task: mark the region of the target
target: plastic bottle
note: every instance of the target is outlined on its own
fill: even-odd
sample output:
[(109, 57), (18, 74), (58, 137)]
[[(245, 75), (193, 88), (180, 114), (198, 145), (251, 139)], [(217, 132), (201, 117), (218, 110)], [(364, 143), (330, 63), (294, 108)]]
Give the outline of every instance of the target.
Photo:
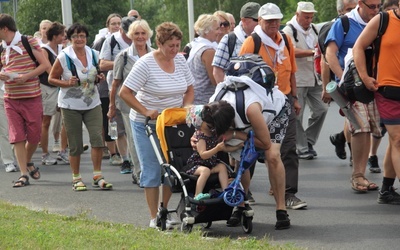
[(108, 133), (111, 138), (111, 139), (116, 140), (118, 138), (117, 123), (115, 120), (111, 120), (113, 121), (109, 121), (109, 129)]
[(362, 82), (362, 81), (357, 71), (356, 67), (354, 63), (354, 61), (352, 61), (350, 67), (352, 69), (352, 73), (354, 80), (355, 87), (356, 86), (361, 86)]

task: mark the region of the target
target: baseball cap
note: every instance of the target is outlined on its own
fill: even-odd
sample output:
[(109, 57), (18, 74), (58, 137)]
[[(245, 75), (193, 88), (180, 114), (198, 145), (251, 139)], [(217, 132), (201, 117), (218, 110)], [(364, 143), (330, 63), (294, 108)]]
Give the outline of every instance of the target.
[(240, 17), (243, 18), (249, 18), (258, 19), (258, 12), (260, 8), (260, 4), (253, 2), (249, 2), (245, 4), (244, 4), (241, 9), (240, 12)]
[(127, 33), (128, 33), (130, 24), (136, 20), (136, 18), (132, 16), (130, 17), (126, 17), (128, 16), (124, 17), (123, 17), (121, 22), (121, 26), (124, 32)]
[(314, 13), (318, 12), (314, 9), (314, 4), (310, 2), (298, 2), (297, 12)]
[(268, 4), (264, 4), (260, 9), (258, 13), (259, 17), (260, 17), (265, 20), (276, 19), (281, 19), (283, 18), (283, 14), (281, 13), (280, 8), (276, 5), (272, 3), (266, 3)]

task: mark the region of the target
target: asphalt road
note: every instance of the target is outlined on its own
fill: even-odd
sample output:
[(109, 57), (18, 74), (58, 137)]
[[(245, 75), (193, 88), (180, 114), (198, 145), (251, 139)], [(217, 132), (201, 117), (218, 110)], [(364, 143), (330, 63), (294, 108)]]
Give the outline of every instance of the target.
[[(400, 242), (399, 232), (400, 226), (399, 206), (377, 204), (377, 191), (372, 191), (365, 194), (357, 194), (351, 189), (350, 182), (351, 171), (348, 160), (341, 160), (337, 158), (328, 137), (331, 133), (339, 131), (342, 127), (343, 119), (339, 117), (336, 104), (332, 104), (319, 140), (315, 148), (319, 154), (316, 160), (300, 160), (300, 176), (298, 197), (308, 203), (307, 209), (299, 210), (289, 210), (292, 227), (287, 230), (278, 231), (274, 230), (275, 218), (274, 198), (267, 194), (269, 187), (267, 173), (265, 165), (258, 164), (251, 186), (256, 205), (252, 206), (255, 212), (251, 236), (259, 239), (267, 237), (277, 244), (293, 243), (294, 245), (311, 249), (398, 249)], [(18, 179), (19, 173), (6, 173), (2, 170), (0, 176), (0, 199), (36, 210), (42, 210), (67, 215), (74, 215), (84, 213), (98, 220), (133, 224), (139, 227), (147, 227), (149, 222), (149, 215), (143, 192), (138, 186), (132, 184), (130, 175), (123, 175), (119, 173), (119, 167), (111, 166), (107, 160), (103, 160), (103, 173), (106, 179), (114, 184), (114, 191), (101, 191), (91, 187), (90, 182), (92, 175), (92, 169), (90, 159), (90, 150), (82, 155), (81, 170), (83, 179), (88, 186), (88, 192), (72, 192), (71, 187), (71, 174), (69, 165), (40, 166), (42, 177), (39, 181), (31, 180), (31, 186), (17, 189), (12, 188), (12, 181)], [(228, 236), (234, 239), (246, 236), (240, 227), (234, 228), (225, 227), (225, 221), (214, 222), (207, 231), (209, 236), (213, 237)], [(382, 165), (383, 155), (387, 145), (387, 138), (384, 138), (377, 154)], [(381, 186), (382, 174), (373, 174), (367, 173), (366, 177)], [(175, 193), (171, 201), (170, 207), (176, 206), (180, 195)], [(38, 166), (40, 162), (41, 149), (34, 156), (34, 161)]]

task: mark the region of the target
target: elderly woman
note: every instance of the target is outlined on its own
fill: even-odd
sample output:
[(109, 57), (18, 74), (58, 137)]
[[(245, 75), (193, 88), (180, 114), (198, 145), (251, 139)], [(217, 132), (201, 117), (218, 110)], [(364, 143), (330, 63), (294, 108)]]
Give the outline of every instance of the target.
[(231, 25), (230, 20), (226, 12), (222, 11), (215, 11), (213, 15), (217, 17), (219, 19), (219, 23), (221, 30), (221, 35), (220, 33), (217, 38), (217, 42), (218, 44), (224, 35), (229, 33), (230, 31)]
[(112, 184), (105, 181), (101, 171), (102, 150), (103, 146), (102, 131), (102, 114), (99, 93), (95, 85), (97, 81), (104, 78), (104, 74), (98, 74), (98, 53), (86, 46), (88, 35), (89, 37), (88, 28), (76, 22), (67, 30), (67, 38), (71, 41), (72, 45), (64, 49), (58, 56), (53, 66), (49, 76), (49, 83), (60, 87), (58, 99), (58, 105), (61, 109), (63, 120), (67, 135), (70, 152), (69, 157), (73, 177), (72, 188), (76, 191), (85, 191), (87, 188), (83, 182), (80, 172), (80, 166), (81, 154), (84, 152), (83, 145), (82, 121), (88, 129), (91, 146), (91, 157), (93, 165), (93, 186), (103, 189), (112, 189)]
[[(150, 212), (151, 219), (149, 225), (152, 229), (157, 227), (156, 217), (158, 208), (159, 192), (159, 187), (161, 183), (161, 175), (160, 166), (148, 137), (145, 132), (145, 121), (146, 117), (156, 120), (160, 112), (165, 109), (171, 107), (179, 107), (193, 103), (194, 94), (193, 85), (194, 79), (182, 54), (178, 54), (180, 47), (183, 34), (176, 24), (169, 22), (165, 22), (156, 27), (156, 42), (158, 49), (143, 56), (136, 62), (120, 90), (120, 96), (127, 104), (131, 108), (130, 117), (134, 140), (136, 145), (140, 145), (137, 149), (141, 169), (140, 186), (144, 187), (146, 199)], [(163, 201), (166, 208), (169, 200), (172, 193), (170, 187), (163, 186)], [(151, 121), (150, 125), (155, 131), (155, 121)], [(169, 220), (167, 220), (167, 227), (169, 227)], [(159, 141), (155, 138), (158, 145)]]
[[(110, 101), (108, 115), (108, 119), (113, 119), (116, 114), (116, 109), (120, 110), (122, 115), (125, 128), (130, 128), (130, 121), (129, 117), (130, 107), (116, 95), (122, 83), (128, 75), (137, 60), (146, 54), (154, 50), (150, 47), (147, 44), (148, 39), (152, 37), (153, 33), (148, 24), (145, 20), (141, 19), (134, 22), (130, 25), (127, 35), (133, 42), (130, 47), (120, 52), (116, 57), (114, 62), (113, 73), (114, 77), (110, 93)], [(131, 129), (126, 129), (126, 133), (128, 138), (128, 148), (135, 170), (132, 176), (135, 183), (139, 184), (140, 168), (140, 164), (138, 159)], [(131, 165), (121, 165), (121, 174), (127, 174), (132, 173)]]
[(194, 104), (207, 104), (211, 96), (215, 90), (216, 82), (213, 75), (212, 61), (217, 47), (218, 46), (216, 42), (217, 38), (221, 33), (219, 22), (219, 20), (216, 16), (208, 14), (203, 14), (198, 17), (194, 27), (199, 37), (195, 38), (191, 43), (192, 48), (187, 61), (189, 67), (195, 79), (194, 91), (195, 95)]

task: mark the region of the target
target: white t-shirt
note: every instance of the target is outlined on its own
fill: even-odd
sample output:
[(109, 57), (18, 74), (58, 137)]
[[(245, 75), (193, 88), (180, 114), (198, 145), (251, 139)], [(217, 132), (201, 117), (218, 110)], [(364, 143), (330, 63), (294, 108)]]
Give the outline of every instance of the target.
[[(150, 52), (139, 59), (134, 65), (124, 82), (125, 86), (137, 93), (136, 97), (139, 102), (148, 109), (153, 110), (157, 110), (160, 114), (165, 108), (180, 107), (183, 105), (183, 96), (189, 86), (194, 83), (194, 79), (187, 65), (183, 55), (179, 54), (174, 58), (175, 69), (175, 73), (167, 73), (161, 69), (155, 60), (154, 56), (154, 52)], [(145, 117), (131, 108), (130, 115), (130, 119), (136, 122), (145, 122)]]

